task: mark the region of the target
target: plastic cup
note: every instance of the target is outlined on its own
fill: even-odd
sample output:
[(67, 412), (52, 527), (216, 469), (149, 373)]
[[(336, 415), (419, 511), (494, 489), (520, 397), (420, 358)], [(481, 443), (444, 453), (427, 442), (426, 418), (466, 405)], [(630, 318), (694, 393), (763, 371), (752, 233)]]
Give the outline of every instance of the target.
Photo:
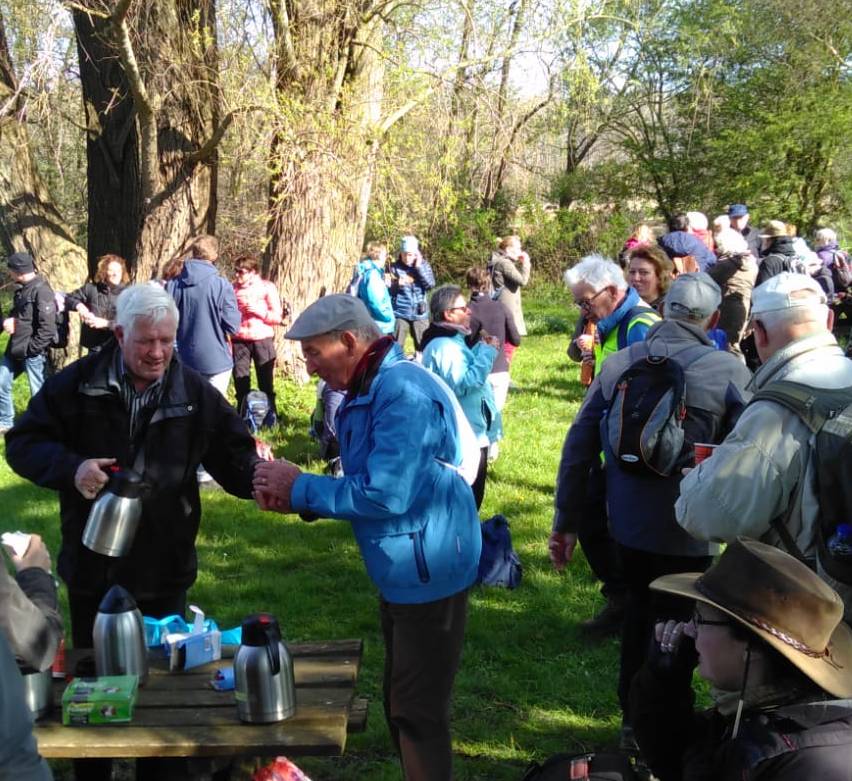
[(694, 443), (694, 462), (696, 466), (708, 458), (711, 457), (717, 445), (706, 443)]

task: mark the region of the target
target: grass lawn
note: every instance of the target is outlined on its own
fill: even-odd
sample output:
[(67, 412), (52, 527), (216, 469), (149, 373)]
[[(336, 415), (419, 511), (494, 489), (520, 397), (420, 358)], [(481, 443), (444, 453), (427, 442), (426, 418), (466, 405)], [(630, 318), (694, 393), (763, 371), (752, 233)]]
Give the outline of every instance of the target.
[[(555, 474), (563, 438), (582, 398), (577, 368), (564, 354), (574, 315), (566, 306), (569, 296), (556, 288), (525, 297), (525, 310), (530, 333), (513, 361), (513, 388), (505, 412), (505, 433), (500, 459), (491, 468), (481, 517), (502, 512), (511, 522), (515, 544), (524, 566), (523, 584), (515, 591), (473, 589), (465, 649), (455, 691), (454, 731), (457, 779), (519, 780), (527, 763), (559, 751), (577, 751), (614, 744), (620, 719), (615, 692), (618, 646), (614, 639), (594, 646), (582, 642), (576, 625), (603, 604), (580, 553), (565, 575), (554, 574), (547, 559), (546, 542), (550, 530)], [(348, 525), (337, 520), (305, 524), (296, 517), (261, 513), (255, 506), (217, 491), (204, 491), (204, 517), (198, 542), (199, 577), (189, 596), (225, 628), (239, 623), (244, 615), (264, 609), (277, 615), (288, 641), (364, 638), (365, 661), (356, 690), (371, 700), (367, 733), (350, 737), (344, 757), (336, 760), (302, 760), (298, 762), (315, 781), (388, 780), (401, 778), (383, 720), (380, 689), (382, 653), (376, 593), (366, 574)], [(0, 530), (20, 529), (42, 533), (55, 555), (59, 545), (58, 508), (55, 493), (32, 486), (12, 474), (3, 460), (0, 464), (0, 500), (6, 508)], [(276, 452), (310, 469), (319, 470), (315, 447), (306, 434), (314, 399), (313, 384), (303, 387), (283, 383), (280, 389), (281, 428), (272, 441)], [(22, 409), (28, 394), (23, 376), (16, 383), (16, 397)], [(58, 778), (71, 777), (64, 762), (55, 766)]]

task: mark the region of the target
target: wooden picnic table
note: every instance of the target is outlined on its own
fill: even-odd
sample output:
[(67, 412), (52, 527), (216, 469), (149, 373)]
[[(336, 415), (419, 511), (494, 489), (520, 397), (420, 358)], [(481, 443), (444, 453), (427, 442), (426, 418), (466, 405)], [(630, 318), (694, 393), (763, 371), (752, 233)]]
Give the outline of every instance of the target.
[[(140, 690), (131, 724), (66, 727), (61, 724), (61, 698), (66, 682), (61, 680), (54, 681), (54, 706), (49, 716), (37, 723), (34, 731), (41, 756), (51, 758), (200, 757), (254, 755), (340, 755), (344, 751), (347, 732), (364, 730), (366, 723), (366, 701), (354, 697), (354, 688), (359, 672), (363, 648), (362, 640), (346, 640), (324, 643), (290, 644), (289, 648), (293, 658), (296, 688), (296, 713), (290, 718), (274, 724), (245, 724), (238, 719), (233, 691), (218, 692), (209, 685), (218, 668), (232, 665), (232, 659), (224, 659), (185, 672), (169, 673), (165, 660), (152, 662), (148, 682)], [(85, 651), (68, 651), (68, 667), (70, 671)]]

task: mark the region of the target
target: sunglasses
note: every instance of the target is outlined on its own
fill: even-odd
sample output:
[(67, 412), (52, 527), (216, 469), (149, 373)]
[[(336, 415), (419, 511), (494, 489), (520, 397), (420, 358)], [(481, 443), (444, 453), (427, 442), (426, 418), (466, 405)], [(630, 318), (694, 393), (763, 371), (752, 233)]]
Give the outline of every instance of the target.
[(594, 301), (603, 293), (609, 288), (605, 287), (599, 291), (589, 298), (579, 301), (575, 301), (576, 305), (581, 309), (585, 311), (590, 310)]
[(694, 609), (692, 617), (692, 622), (694, 626), (726, 626), (731, 624), (730, 620), (717, 620), (707, 619), (701, 616), (697, 608)]

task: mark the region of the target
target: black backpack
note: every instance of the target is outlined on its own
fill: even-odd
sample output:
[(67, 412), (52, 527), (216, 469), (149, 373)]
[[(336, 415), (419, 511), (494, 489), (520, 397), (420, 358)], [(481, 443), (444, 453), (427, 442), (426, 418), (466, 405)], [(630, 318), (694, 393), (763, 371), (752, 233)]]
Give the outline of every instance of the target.
[(687, 414), (686, 403), (685, 370), (690, 364), (713, 351), (702, 344), (681, 351), (672, 356), (647, 355), (633, 362), (617, 381), (605, 421), (607, 441), (619, 467), (626, 471), (666, 477), (673, 475), (684, 461), (691, 443), (687, 443), (683, 426)]
[[(830, 551), (827, 544), (839, 525), (852, 521), (852, 387), (836, 389), (820, 389), (789, 381), (777, 381), (758, 391), (750, 401), (770, 400), (780, 404), (797, 414), (815, 436), (814, 462), (816, 478), (816, 492), (819, 508), (817, 535), (817, 562), (828, 575), (842, 583), (852, 586), (852, 562), (847, 558), (841, 559)], [(786, 526), (784, 516), (773, 520), (772, 525), (790, 554), (803, 561), (804, 557)]]

